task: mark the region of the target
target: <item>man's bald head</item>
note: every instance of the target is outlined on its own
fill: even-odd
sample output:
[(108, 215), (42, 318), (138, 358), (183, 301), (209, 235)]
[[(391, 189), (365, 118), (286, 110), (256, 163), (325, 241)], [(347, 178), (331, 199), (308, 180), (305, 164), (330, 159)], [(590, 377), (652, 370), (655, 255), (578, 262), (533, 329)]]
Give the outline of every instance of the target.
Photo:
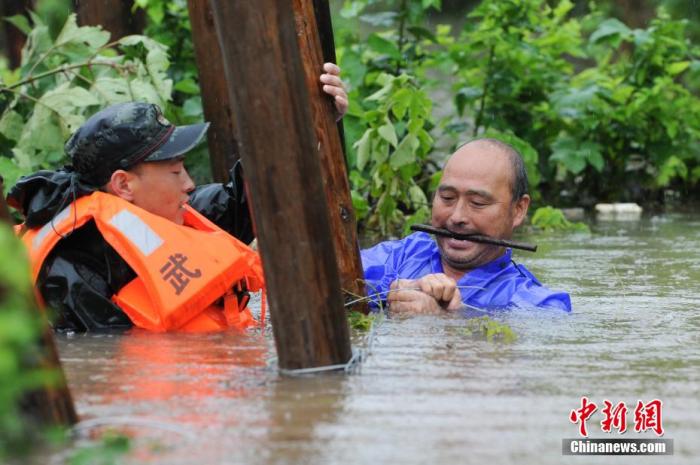
[(512, 198), (514, 202), (518, 200), (528, 193), (528, 181), (527, 172), (521, 155), (515, 148), (508, 144), (497, 139), (491, 138), (479, 138), (470, 141), (460, 146), (447, 163), (455, 156), (459, 156), (465, 153), (481, 149), (501, 154), (507, 157), (511, 170), (510, 177), (510, 182)]

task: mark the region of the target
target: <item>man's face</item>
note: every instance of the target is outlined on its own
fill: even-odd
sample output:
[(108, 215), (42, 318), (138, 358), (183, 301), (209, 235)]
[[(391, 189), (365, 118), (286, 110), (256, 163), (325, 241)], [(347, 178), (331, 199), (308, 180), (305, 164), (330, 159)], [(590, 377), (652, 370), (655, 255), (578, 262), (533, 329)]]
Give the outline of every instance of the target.
[[(511, 164), (507, 155), (488, 143), (476, 141), (460, 148), (450, 159), (445, 167), (441, 182), (433, 200), (432, 211), (432, 225), (463, 234), (481, 234), (504, 239), (510, 238), (514, 228), (521, 224), (526, 214), (529, 203), (529, 196), (525, 196), (516, 202), (512, 202), (511, 181), (513, 176)], [(441, 237), (436, 237), (445, 271), (452, 275), (461, 276), (465, 272), (493, 260), (503, 253), (503, 248), (495, 246)]]
[(184, 167), (182, 159), (174, 159), (165, 161), (140, 163), (133, 172), (134, 176), (132, 180), (132, 192), (133, 196), (132, 203), (152, 213), (170, 220), (178, 224), (184, 224), (184, 205), (189, 199), (188, 193), (194, 189), (194, 184)]

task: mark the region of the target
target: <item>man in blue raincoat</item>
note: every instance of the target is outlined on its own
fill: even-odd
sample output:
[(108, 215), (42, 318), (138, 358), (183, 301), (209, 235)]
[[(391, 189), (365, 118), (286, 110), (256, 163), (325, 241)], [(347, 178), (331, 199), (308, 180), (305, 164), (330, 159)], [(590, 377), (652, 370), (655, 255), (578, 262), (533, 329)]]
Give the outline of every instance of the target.
[[(369, 293), (378, 295), (378, 300), (386, 300), (392, 313), (436, 313), (463, 309), (465, 305), (481, 309), (540, 308), (552, 308), (571, 311), (571, 304), (569, 294), (545, 288), (523, 265), (516, 264), (512, 259), (510, 249), (502, 247), (443, 237), (434, 237), (422, 232), (417, 232), (400, 240), (383, 242), (371, 248), (362, 251), (361, 256)], [(460, 234), (480, 234), (503, 239), (510, 239), (514, 229), (521, 225), (526, 216), (530, 201), (526, 171), (520, 154), (511, 146), (498, 140), (485, 138), (472, 141), (459, 148), (446, 163), (441, 181), (432, 203), (432, 225)]]

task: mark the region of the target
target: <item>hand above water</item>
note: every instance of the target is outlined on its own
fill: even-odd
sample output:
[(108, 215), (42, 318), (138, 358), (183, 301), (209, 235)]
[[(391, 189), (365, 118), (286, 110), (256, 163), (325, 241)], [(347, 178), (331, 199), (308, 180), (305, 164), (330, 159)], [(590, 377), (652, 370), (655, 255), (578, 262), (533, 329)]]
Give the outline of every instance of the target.
[(320, 75), (320, 80), (323, 84), (323, 91), (332, 97), (333, 97), (337, 113), (336, 121), (340, 120), (348, 110), (349, 100), (343, 83), (339, 76), (340, 76), (341, 69), (336, 65), (332, 63), (325, 63), (323, 66), (324, 74)]
[(391, 291), (388, 295), (389, 310), (395, 314), (437, 314), (447, 311), (457, 311), (462, 308), (461, 296), (455, 280), (441, 273), (427, 275), (416, 280), (404, 279), (395, 280), (390, 286)]

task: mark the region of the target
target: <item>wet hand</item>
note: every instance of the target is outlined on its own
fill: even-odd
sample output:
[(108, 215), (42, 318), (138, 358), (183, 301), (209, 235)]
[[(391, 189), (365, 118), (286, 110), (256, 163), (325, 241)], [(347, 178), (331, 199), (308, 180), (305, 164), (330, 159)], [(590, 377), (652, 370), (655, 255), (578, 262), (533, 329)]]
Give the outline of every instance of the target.
[(455, 280), (443, 273), (436, 273), (427, 275), (417, 280), (417, 284), (421, 291), (434, 298), (440, 306), (442, 308), (449, 311), (456, 311), (462, 307), (461, 295), (457, 288), (457, 284)]
[(323, 91), (332, 97), (333, 97), (337, 113), (336, 121), (340, 120), (348, 110), (349, 100), (343, 83), (339, 76), (341, 71), (339, 67), (332, 63), (325, 63), (323, 66), (324, 74), (320, 75), (320, 80), (323, 85)]
[(421, 290), (417, 280), (408, 280), (400, 279), (394, 281), (390, 287), (391, 292), (388, 295), (387, 300), (391, 314), (408, 315), (415, 315), (419, 314), (432, 315), (438, 314), (444, 311), (435, 298)]

